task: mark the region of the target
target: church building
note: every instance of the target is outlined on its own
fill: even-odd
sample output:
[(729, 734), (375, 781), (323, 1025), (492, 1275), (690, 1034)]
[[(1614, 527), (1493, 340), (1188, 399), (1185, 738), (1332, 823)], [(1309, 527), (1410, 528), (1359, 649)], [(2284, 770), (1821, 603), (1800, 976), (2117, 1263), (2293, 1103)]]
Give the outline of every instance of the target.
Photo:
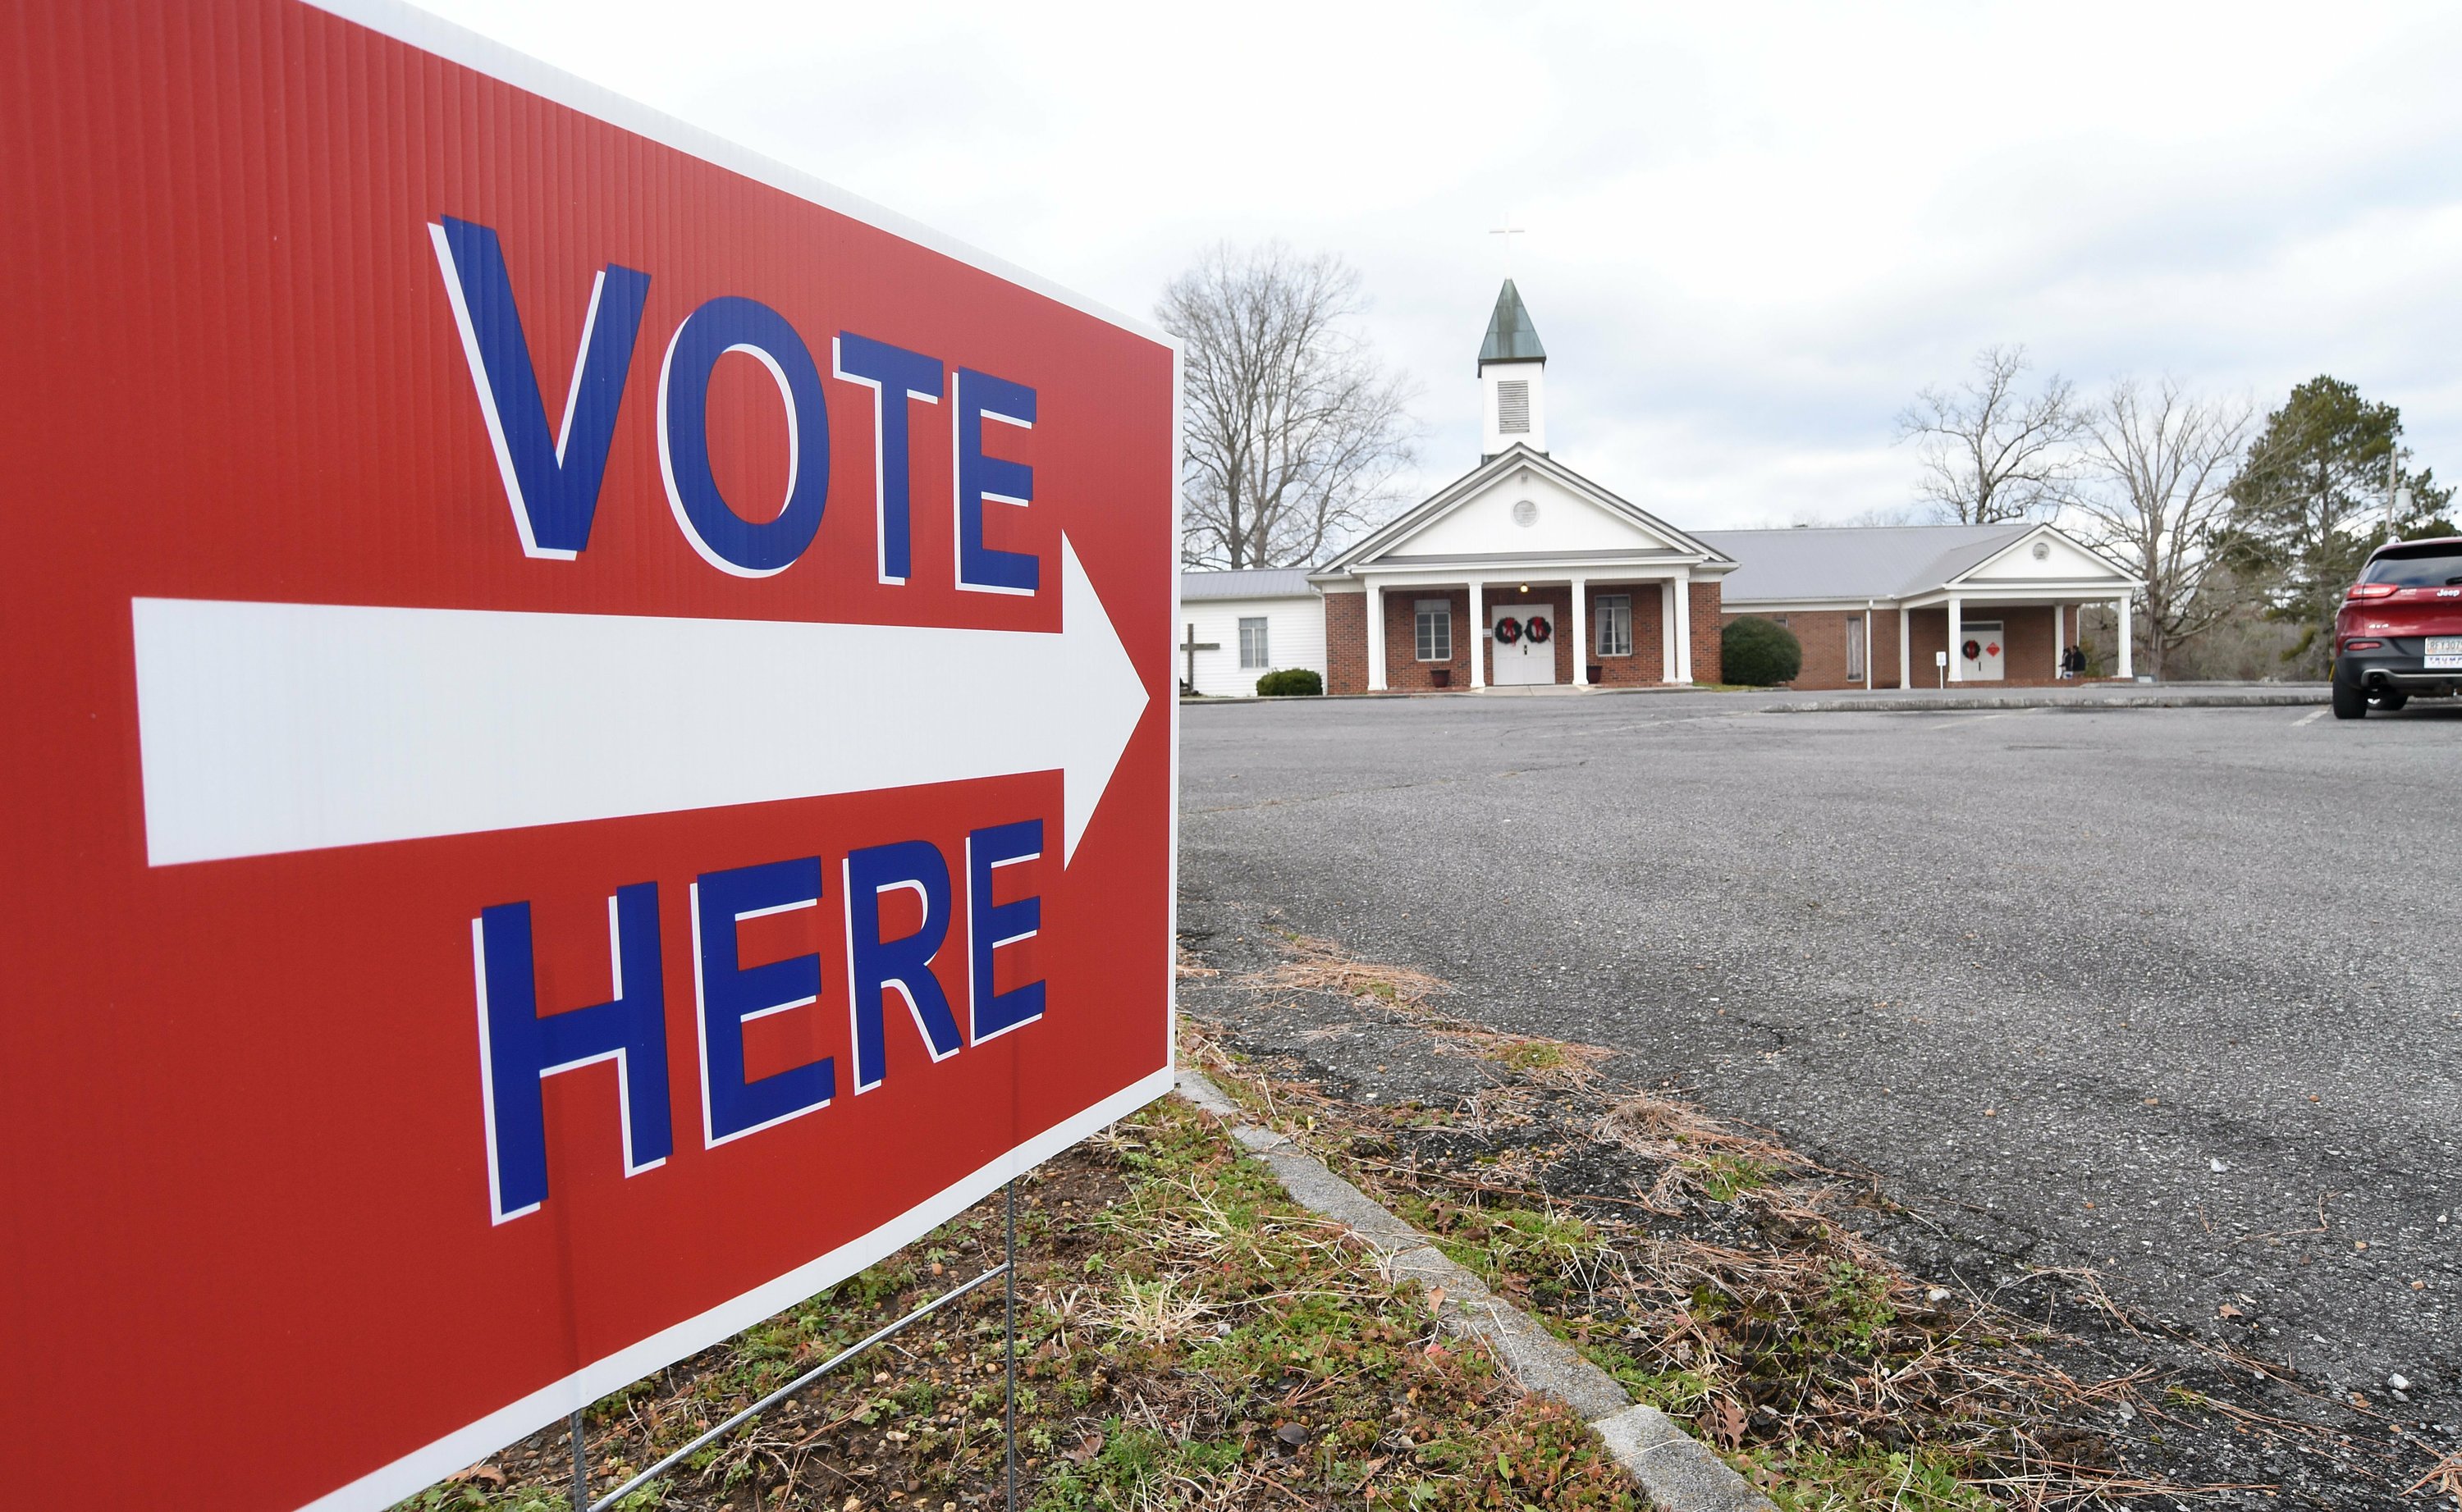
[(1484, 400), (1479, 465), (1316, 568), (1182, 574), (1183, 679), (1194, 692), (1249, 694), (1264, 671), (1302, 666), (1321, 672), (1328, 694), (1553, 686), (1609, 688), (1718, 685), (1720, 631), (1734, 618), (1752, 613), (1785, 625), (1804, 647), (1797, 689), (1898, 688), (1966, 682), (2051, 683), (2086, 606), (2116, 608), (2120, 678), (2129, 678), (2129, 600), (2141, 583), (2087, 545), (2049, 524), (1845, 527), (1687, 532), (1551, 457), (1546, 440), (1546, 354), (1513, 282), (1505, 281), (1476, 364)]

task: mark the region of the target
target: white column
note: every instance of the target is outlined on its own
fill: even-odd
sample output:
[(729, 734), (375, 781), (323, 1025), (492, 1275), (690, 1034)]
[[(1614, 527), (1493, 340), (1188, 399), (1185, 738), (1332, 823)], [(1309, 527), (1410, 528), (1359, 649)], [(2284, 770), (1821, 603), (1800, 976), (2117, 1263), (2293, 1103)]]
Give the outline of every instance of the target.
[(1689, 574), (1674, 581), (1672, 593), (1674, 603), (1676, 660), (1674, 681), (1687, 685), (1695, 681), (1690, 616)]
[(1962, 628), (1962, 601), (1959, 595), (1951, 595), (1947, 601), (1947, 624), (1948, 681), (1963, 682), (1963, 658), (1961, 654)]
[(1672, 684), (1677, 681), (1676, 618), (1673, 607), (1675, 590), (1674, 579), (1660, 583), (1662, 662), (1662, 683)]
[(1576, 575), (1571, 581), (1571, 640), (1573, 681), (1576, 686), (1589, 686), (1587, 659), (1591, 647), (1587, 627), (1587, 579)]
[(2118, 623), (2118, 675), (2124, 679), (2133, 679), (2133, 602), (2131, 596), (2124, 595), (2117, 600)]
[(1371, 692), (1387, 691), (1385, 619), (1384, 590), (1371, 583), (1366, 589), (1368, 688)]
[(2051, 613), (2053, 633), (2052, 640), (2055, 658), (2055, 681), (2060, 678), (2062, 668), (2062, 660), (2066, 642), (2063, 630), (2063, 608), (2056, 601), (2051, 607)]
[(1485, 665), (1486, 657), (1485, 614), (1483, 595), (1484, 581), (1474, 578), (1468, 583), (1468, 605), (1470, 661), (1469, 685), (1474, 691), (1486, 686)]
[(1898, 628), (1897, 656), (1898, 671), (1897, 687), (1901, 692), (1911, 687), (1911, 611), (1902, 604), (1898, 610)]

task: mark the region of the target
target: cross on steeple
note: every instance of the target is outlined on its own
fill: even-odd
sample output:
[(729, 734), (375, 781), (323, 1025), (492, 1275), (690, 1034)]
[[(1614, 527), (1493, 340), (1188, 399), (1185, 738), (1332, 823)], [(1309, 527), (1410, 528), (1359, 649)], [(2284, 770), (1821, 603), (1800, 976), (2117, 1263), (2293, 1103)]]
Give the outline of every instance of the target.
[(1504, 238), (1505, 275), (1510, 276), (1510, 262), (1512, 239), (1516, 235), (1526, 234), (1523, 228), (1508, 226), (1490, 229), (1489, 234)]
[(1186, 673), (1183, 679), (1183, 689), (1194, 693), (1194, 658), (1197, 651), (1220, 649), (1220, 643), (1200, 643), (1196, 641), (1194, 623), (1189, 623), (1184, 629), (1185, 638), (1177, 649), (1185, 653)]

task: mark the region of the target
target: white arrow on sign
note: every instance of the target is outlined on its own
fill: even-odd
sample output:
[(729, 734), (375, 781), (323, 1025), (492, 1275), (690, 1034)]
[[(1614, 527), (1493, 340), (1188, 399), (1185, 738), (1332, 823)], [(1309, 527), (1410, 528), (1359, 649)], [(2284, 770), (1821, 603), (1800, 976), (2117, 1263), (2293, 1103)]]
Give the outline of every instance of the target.
[(160, 865), (887, 789), (1058, 769), (1064, 776), (1065, 860), (1071, 857), (1150, 696), (1069, 543), (1062, 538), (1062, 632), (161, 599), (132, 600), (148, 856)]

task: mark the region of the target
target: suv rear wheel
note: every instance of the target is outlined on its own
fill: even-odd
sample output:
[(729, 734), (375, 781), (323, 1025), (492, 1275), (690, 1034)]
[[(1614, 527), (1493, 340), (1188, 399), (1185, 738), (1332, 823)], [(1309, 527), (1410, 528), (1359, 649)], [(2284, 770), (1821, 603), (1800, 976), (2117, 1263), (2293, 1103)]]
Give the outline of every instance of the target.
[(2337, 660), (2332, 677), (2331, 699), (2333, 713), (2338, 720), (2365, 719), (2368, 712), (2369, 698), (2365, 689), (2359, 680), (2356, 666), (2345, 658)]

